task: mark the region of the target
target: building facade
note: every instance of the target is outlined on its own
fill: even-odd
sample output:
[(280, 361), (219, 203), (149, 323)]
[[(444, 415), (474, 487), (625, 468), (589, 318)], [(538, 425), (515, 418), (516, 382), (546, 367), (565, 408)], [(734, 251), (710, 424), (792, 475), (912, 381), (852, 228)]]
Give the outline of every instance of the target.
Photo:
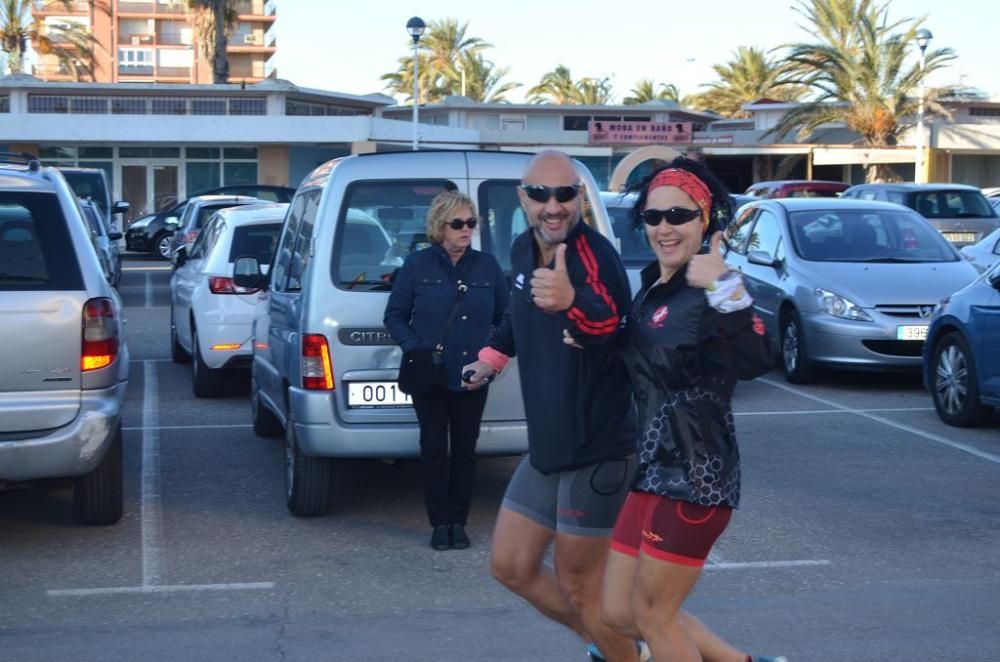
[[(67, 3), (51, 0), (41, 0), (31, 13), (43, 31), (53, 35), (52, 28), (63, 25), (76, 25), (89, 31), (95, 39), (92, 67), (95, 82), (212, 83), (212, 63), (201, 53), (195, 28), (187, 15), (187, 0), (71, 0)], [(278, 48), (274, 27), (276, 16), (276, 0), (236, 0), (238, 21), (227, 47), (230, 82), (252, 84), (274, 75), (273, 57)], [(74, 81), (73, 73), (52, 54), (39, 54), (39, 61), (32, 72), (36, 78), (48, 81)]]

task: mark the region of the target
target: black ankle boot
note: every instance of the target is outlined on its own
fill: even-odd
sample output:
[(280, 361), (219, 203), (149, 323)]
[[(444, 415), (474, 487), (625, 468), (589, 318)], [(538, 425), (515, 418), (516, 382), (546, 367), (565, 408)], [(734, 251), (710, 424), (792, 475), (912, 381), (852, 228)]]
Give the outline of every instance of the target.
[(451, 547), (454, 549), (465, 549), (469, 547), (471, 543), (463, 525), (455, 524), (451, 526)]
[(438, 525), (433, 528), (433, 530), (430, 542), (430, 546), (437, 551), (442, 551), (451, 548), (450, 529), (449, 525)]

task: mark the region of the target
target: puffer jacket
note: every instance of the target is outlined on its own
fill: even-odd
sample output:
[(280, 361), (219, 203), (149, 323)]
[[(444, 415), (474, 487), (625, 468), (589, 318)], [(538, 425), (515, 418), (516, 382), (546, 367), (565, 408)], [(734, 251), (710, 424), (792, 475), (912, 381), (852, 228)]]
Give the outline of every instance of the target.
[(762, 322), (750, 308), (723, 314), (709, 305), (704, 290), (687, 285), (686, 270), (678, 271), (668, 282), (655, 284), (660, 274), (657, 262), (642, 271), (642, 288), (635, 298), (623, 337), (623, 354), (637, 402), (640, 425), (637, 472), (632, 489), (706, 506), (738, 507), (740, 494), (740, 461), (730, 401), (738, 379), (752, 379), (767, 372), (773, 362)]

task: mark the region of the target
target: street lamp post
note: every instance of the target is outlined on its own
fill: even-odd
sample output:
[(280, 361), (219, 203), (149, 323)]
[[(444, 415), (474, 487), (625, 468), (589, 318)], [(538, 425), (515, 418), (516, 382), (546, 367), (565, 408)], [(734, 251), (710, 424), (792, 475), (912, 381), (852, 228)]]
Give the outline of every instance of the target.
[(413, 109), (412, 122), (413, 126), (412, 141), (412, 148), (414, 151), (418, 150), (419, 85), (418, 43), (427, 26), (421, 18), (415, 16), (410, 19), (405, 26), (412, 39), (413, 47)]
[(924, 75), (926, 60), (925, 56), (927, 47), (933, 36), (929, 30), (922, 28), (916, 32), (916, 39), (920, 52), (920, 73), (917, 126), (915, 167), (914, 181), (918, 183), (924, 183), (924, 153), (925, 145), (924, 122), (924, 98), (925, 94)]

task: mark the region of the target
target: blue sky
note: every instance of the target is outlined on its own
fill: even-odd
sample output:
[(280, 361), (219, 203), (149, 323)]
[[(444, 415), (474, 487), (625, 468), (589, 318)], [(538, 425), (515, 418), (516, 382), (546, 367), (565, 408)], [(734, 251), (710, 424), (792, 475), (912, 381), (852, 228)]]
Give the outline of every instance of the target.
[[(809, 40), (810, 35), (798, 27), (803, 21), (791, 8), (794, 0), (699, 0), (695, 3), (639, 2), (631, 9), (627, 4), (605, 1), (546, 2), (519, 0), (480, 2), (441, 0), (380, 0), (364, 3), (349, 3), (344, 0), (278, 0), (278, 75), (300, 85), (358, 94), (383, 91), (380, 75), (396, 68), (398, 58), (409, 53), (405, 22), (415, 14), (427, 21), (451, 17), (469, 21), (469, 33), (495, 45), (485, 56), (512, 70), (508, 78), (525, 85), (507, 96), (512, 101), (522, 101), (525, 90), (559, 63), (569, 66), (574, 77), (611, 76), (618, 99), (625, 95), (639, 78), (676, 83), (684, 95), (698, 91), (698, 85), (714, 79), (710, 65), (727, 61), (738, 45), (770, 48), (792, 41)], [(996, 28), (1000, 23), (1000, 1), (986, 0), (894, 0), (889, 14), (894, 18), (927, 16), (925, 24), (936, 36), (931, 47), (952, 47), (959, 57), (951, 66), (928, 80), (929, 85), (966, 84), (1000, 95), (1000, 42)]]

